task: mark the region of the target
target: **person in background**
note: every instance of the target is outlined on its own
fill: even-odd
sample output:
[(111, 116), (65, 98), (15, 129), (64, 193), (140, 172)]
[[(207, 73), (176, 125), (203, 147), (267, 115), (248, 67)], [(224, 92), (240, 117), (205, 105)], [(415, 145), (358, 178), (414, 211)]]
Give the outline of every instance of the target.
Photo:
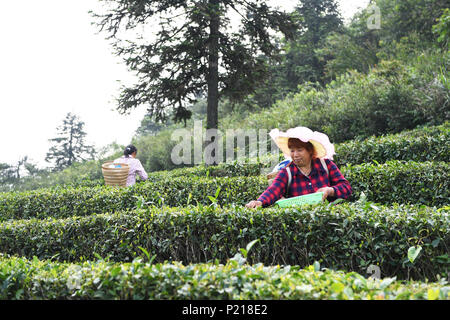
[(122, 163), (129, 164), (130, 168), (127, 179), (126, 184), (127, 187), (136, 184), (136, 175), (137, 173), (142, 180), (148, 180), (148, 175), (142, 165), (139, 159), (136, 158), (137, 152), (137, 148), (133, 145), (129, 145), (125, 148), (123, 156), (114, 160), (114, 163)]

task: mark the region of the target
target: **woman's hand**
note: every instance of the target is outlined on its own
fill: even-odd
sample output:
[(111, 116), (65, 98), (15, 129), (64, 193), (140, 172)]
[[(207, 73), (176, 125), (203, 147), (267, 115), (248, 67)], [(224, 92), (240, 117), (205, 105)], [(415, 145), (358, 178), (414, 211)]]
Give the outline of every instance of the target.
[(261, 206), (262, 206), (262, 202), (260, 201), (251, 201), (245, 205), (248, 208), (255, 208)]
[(330, 196), (334, 196), (335, 194), (334, 188), (330, 187), (324, 187), (319, 189), (315, 192), (323, 192), (322, 202), (323, 200), (324, 202), (326, 198)]

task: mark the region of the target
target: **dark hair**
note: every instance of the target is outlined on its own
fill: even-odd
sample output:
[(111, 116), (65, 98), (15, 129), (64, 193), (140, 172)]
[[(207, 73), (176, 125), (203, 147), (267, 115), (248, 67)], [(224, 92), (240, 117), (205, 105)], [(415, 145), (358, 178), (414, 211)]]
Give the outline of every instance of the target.
[(128, 159), (129, 155), (130, 155), (135, 152), (137, 153), (137, 148), (133, 145), (129, 145), (125, 148), (124, 153), (125, 157), (127, 157)]
[(311, 142), (304, 142), (299, 139), (295, 138), (289, 138), (288, 141), (288, 148), (290, 149), (294, 147), (297, 148), (305, 148), (311, 155), (314, 160), (317, 156), (316, 150), (315, 149)]

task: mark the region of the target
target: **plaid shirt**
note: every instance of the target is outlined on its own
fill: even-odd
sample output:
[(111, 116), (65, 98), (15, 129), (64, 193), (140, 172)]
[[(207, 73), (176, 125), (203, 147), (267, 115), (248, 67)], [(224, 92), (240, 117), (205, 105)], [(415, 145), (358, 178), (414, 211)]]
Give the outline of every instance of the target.
[[(329, 177), (327, 174), (321, 163), (320, 159), (313, 159), (311, 170), (309, 177), (305, 176), (292, 161), (288, 166), (290, 169), (292, 177), (291, 184), (289, 190), (289, 197), (293, 197), (313, 193), (323, 187), (327, 187), (331, 186), (335, 192), (335, 197), (328, 197), (327, 200), (331, 202), (339, 198), (347, 199), (350, 195), (352, 191), (350, 184), (344, 177), (336, 165), (330, 159), (324, 159), (329, 171)], [(262, 202), (263, 207), (270, 206), (283, 196), (285, 196), (288, 180), (288, 176), (286, 168), (283, 168), (275, 178), (273, 182), (257, 200)]]

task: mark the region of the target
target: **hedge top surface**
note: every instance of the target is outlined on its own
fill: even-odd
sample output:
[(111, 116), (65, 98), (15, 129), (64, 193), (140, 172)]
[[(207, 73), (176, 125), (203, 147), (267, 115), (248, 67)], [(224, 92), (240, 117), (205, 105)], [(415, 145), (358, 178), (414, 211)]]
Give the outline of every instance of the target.
[(113, 263), (101, 260), (76, 264), (59, 263), (5, 256), (0, 254), (0, 279), (3, 283), (0, 292), (0, 299), (184, 299), (227, 299), (231, 300), (246, 299), (289, 299), (376, 300), (409, 299), (448, 300), (450, 296), (450, 288), (445, 280), (435, 283), (410, 282), (404, 283), (393, 278), (375, 279), (367, 279), (354, 272), (333, 271), (325, 269), (320, 270), (320, 265), (315, 264), (302, 269), (297, 266), (274, 266), (268, 267), (261, 264), (248, 265), (241, 254), (237, 254), (224, 265), (216, 263), (184, 265), (176, 262), (152, 264), (144, 261), (140, 258), (134, 260), (130, 263)]
[[(384, 275), (407, 279), (435, 279), (437, 274), (446, 274), (449, 266), (450, 229), (449, 208), (433, 208), (422, 206), (401, 205), (385, 206), (367, 202), (343, 204), (333, 207), (324, 205), (298, 208), (249, 209), (238, 206), (223, 208), (217, 205), (203, 206), (190, 206), (181, 208), (153, 207), (126, 212), (59, 219), (50, 218), (43, 220), (16, 220), (0, 223), (0, 252), (31, 257), (48, 258), (53, 257), (59, 261), (76, 261), (95, 258), (94, 252), (115, 261), (130, 261), (137, 255), (143, 255), (140, 247), (155, 255), (157, 261), (205, 262), (216, 259), (223, 262), (239, 248), (254, 240), (259, 239), (248, 260), (254, 262), (261, 262), (267, 265), (280, 264), (308, 265), (317, 260), (330, 268), (364, 272), (370, 264), (378, 264)], [(407, 252), (411, 246), (422, 246), (422, 252), (413, 265), (408, 259)]]
[[(118, 189), (113, 187), (88, 187), (49, 189), (44, 189), (25, 192), (15, 192), (0, 194), (0, 221), (37, 217), (44, 218), (50, 216), (61, 218), (76, 215), (89, 215), (95, 213), (118, 211), (136, 208), (141, 203), (165, 204), (171, 206), (181, 206), (195, 203), (205, 205), (216, 202), (222, 205), (233, 204), (242, 205), (259, 196), (267, 187), (267, 179), (263, 176), (241, 177), (222, 177), (210, 178), (191, 176), (185, 176), (176, 178), (166, 177), (160, 180), (150, 181), (127, 188)], [(350, 183), (353, 191), (350, 201), (355, 201), (364, 193), (370, 201), (385, 203), (418, 203), (430, 206), (444, 206), (449, 204), (450, 196), (450, 162), (389, 161), (379, 165), (374, 164), (350, 165), (342, 167), (341, 171)]]

